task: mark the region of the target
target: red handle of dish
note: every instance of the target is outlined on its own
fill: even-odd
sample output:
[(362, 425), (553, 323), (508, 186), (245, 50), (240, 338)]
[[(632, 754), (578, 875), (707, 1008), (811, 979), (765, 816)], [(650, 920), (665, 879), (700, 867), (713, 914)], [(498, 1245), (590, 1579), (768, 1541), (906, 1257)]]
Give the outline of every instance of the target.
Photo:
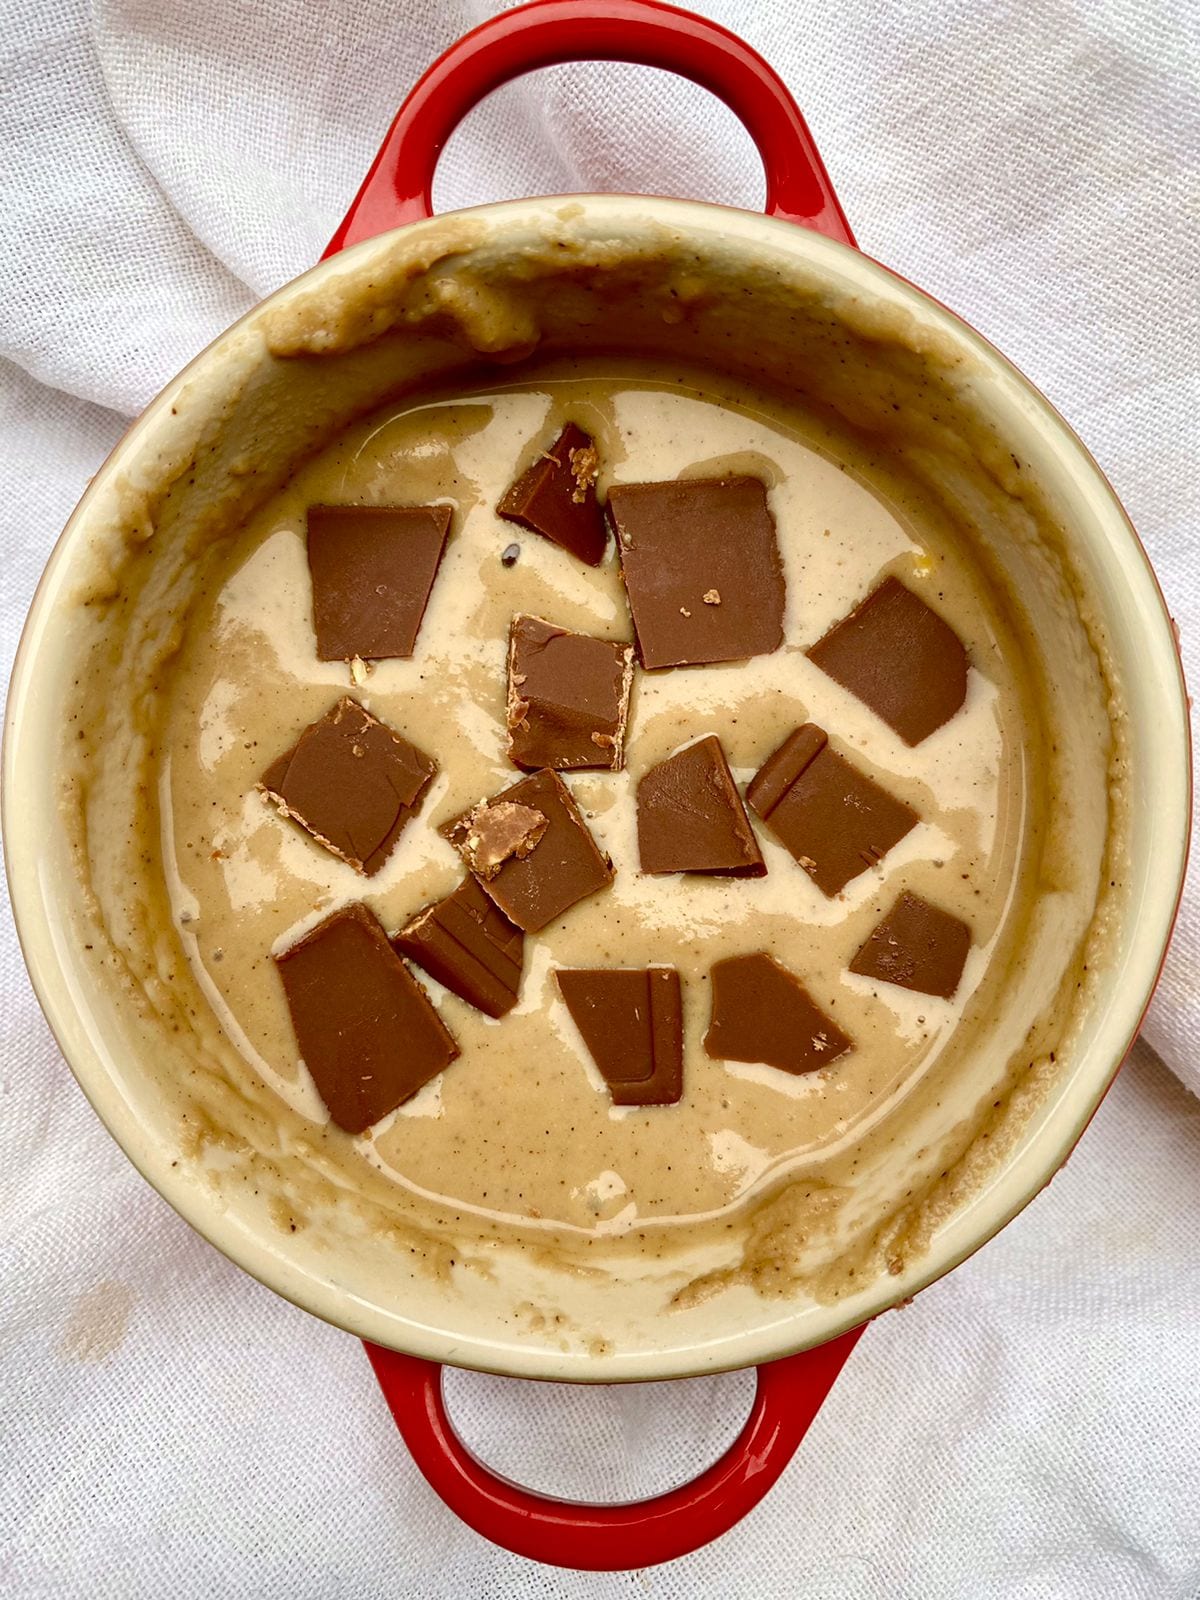
[(762, 1499), (787, 1465), (863, 1330), (858, 1328), (814, 1349), (758, 1367), (755, 1400), (743, 1431), (720, 1459), (693, 1481), (656, 1497), (636, 1502), (596, 1506), (561, 1500), (527, 1490), (498, 1475), (476, 1458), (455, 1432), (446, 1412), (439, 1365), (367, 1343), (366, 1350), (400, 1433), (426, 1480), (458, 1517), (490, 1541), (531, 1560), (562, 1567), (598, 1571), (618, 1571), (654, 1565), (683, 1556), (709, 1543), (732, 1527)]
[(531, 4), (504, 11), (459, 39), (423, 75), (402, 105), (352, 205), (325, 252), (326, 257), (372, 236), (433, 215), (431, 192), (436, 164), (454, 128), (478, 101), (504, 83), (537, 68), (578, 60), (616, 60), (658, 67), (690, 79), (720, 97), (743, 122), (759, 150), (766, 176), (766, 214), (802, 224), (848, 244), (856, 243), (804, 120), (783, 81), (752, 48), (719, 24), (657, 0), (536, 0)]

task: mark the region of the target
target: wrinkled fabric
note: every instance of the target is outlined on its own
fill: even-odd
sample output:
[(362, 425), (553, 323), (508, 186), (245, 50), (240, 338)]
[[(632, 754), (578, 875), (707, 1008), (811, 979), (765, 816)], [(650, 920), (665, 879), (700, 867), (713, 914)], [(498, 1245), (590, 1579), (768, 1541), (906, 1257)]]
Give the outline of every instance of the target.
[[(427, 1488), (397, 1436), (356, 1340), (298, 1311), (240, 1273), (187, 1228), (135, 1173), (92, 1114), (37, 1012), (7, 913), (0, 935), (0, 1592), (15, 1597), (404, 1597), (745, 1596), (760, 1600), (1197, 1600), (1200, 1387), (1200, 1062), (1197, 1058), (1200, 907), (1194, 868), (1170, 962), (1139, 1047), (1064, 1173), (994, 1243), (916, 1301), (869, 1328), (796, 1458), (762, 1507), (707, 1551), (641, 1574), (585, 1575), (539, 1567), (496, 1549), (460, 1525)], [(1194, 674), (1200, 625), (1200, 292), (1193, 235), (1200, 208), (1200, 26), (1191, 0), (910, 0), (725, 4), (701, 7), (742, 34), (779, 68), (805, 112), (862, 247), (960, 312), (1013, 358), (1074, 424), (1114, 483), (1154, 559)], [(6, 0), (0, 18), (0, 651), (7, 672), (36, 580), (71, 506), (133, 414), (229, 321), (321, 255), (405, 90), (439, 51), (493, 8), (459, 3), (103, 0)], [(550, 70), (497, 93), (450, 140), (434, 189), (439, 209), (536, 192), (641, 189), (755, 207), (764, 189), (754, 148), (731, 114), (687, 83), (639, 69), (590, 64)], [(734, 1436), (750, 1402), (750, 1375), (596, 1392), (452, 1373), (447, 1388), (456, 1423), (484, 1457), (518, 1480), (569, 1495), (622, 1498), (662, 1489), (704, 1466)]]

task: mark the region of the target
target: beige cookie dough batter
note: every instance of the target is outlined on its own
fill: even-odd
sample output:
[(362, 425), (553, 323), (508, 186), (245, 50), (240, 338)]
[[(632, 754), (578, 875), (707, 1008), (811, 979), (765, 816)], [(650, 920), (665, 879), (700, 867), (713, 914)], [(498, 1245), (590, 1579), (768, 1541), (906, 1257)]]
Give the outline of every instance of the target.
[[(391, 930), (460, 881), (463, 866), (437, 826), (518, 776), (505, 757), (505, 659), (509, 621), (516, 610), (616, 640), (633, 636), (614, 551), (597, 570), (495, 516), (493, 507), (518, 470), (571, 419), (597, 441), (601, 496), (611, 483), (750, 472), (766, 482), (788, 583), (784, 647), (747, 663), (637, 674), (624, 772), (565, 775), (616, 875), (614, 884), (529, 940), (519, 1007), (493, 1022), (419, 973), (461, 1049), (461, 1058), (406, 1105), (356, 1140), (326, 1125), (321, 1148), (350, 1188), (365, 1169), (467, 1224), (641, 1242), (679, 1218), (722, 1225), (732, 1209), (788, 1172), (853, 1197), (850, 1209), (867, 1216), (889, 1151), (910, 1143), (919, 1166), (926, 1129), (972, 1116), (1071, 967), (1093, 907), (1078, 883), (1058, 882), (1044, 854), (1048, 731), (1021, 643), (1021, 615), (960, 533), (900, 476), (839, 427), (703, 373), (597, 358), (547, 365), (511, 385), (391, 406), (351, 429), (304, 466), (210, 569), (175, 663), (158, 764), (163, 861), (173, 918), (192, 969), (242, 1067), (316, 1128), (326, 1117), (297, 1049), (272, 957), (341, 904), (364, 899)], [(759, 880), (639, 875), (633, 795), (638, 775), (683, 744), (715, 732), (741, 786), (796, 724), (817, 721), (841, 750), (919, 812), (922, 823), (881, 862), (829, 901), (763, 827), (757, 829), (769, 872)], [(376, 663), (366, 675), (316, 659), (304, 543), (305, 509), (312, 503), (451, 504), (453, 525), (413, 659)], [(437, 780), (382, 872), (367, 882), (265, 803), (254, 786), (269, 763), (346, 691), (438, 761)], [(971, 654), (967, 703), (953, 719), (913, 750), (803, 654), (887, 573), (895, 573), (950, 620)], [(615, 1109), (556, 991), (555, 966), (675, 964), (684, 983), (684, 1099), (675, 1107)], [(700, 1044), (709, 1016), (708, 969), (721, 957), (765, 949), (797, 974), (855, 1047), (830, 1067), (799, 1079), (770, 1068), (711, 1061)], [(975, 939), (958, 996), (950, 1003), (848, 974), (848, 961), (901, 889), (910, 889), (965, 918)], [(498, 557), (515, 538), (522, 553), (509, 568)]]

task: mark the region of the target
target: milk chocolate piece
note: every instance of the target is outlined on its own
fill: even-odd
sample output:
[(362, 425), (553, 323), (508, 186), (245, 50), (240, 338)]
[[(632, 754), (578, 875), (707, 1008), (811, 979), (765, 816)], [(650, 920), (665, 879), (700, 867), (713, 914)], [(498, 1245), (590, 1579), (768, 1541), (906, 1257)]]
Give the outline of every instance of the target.
[(686, 480), (613, 486), (607, 494), (608, 515), (618, 538), (622, 572), (632, 611), (640, 660), (647, 669), (737, 660), (775, 651), (782, 644), (785, 585), (773, 521), (762, 482), (750, 476), (716, 480)]
[(972, 940), (970, 927), (957, 916), (905, 891), (861, 946), (850, 965), (850, 972), (950, 1000), (958, 987)]
[(828, 1065), (851, 1048), (851, 1040), (823, 1013), (794, 974), (763, 952), (718, 961), (711, 970), (712, 1006), (710, 1025), (703, 1041), (707, 1055), (716, 1059), (766, 1064), (799, 1075)]
[(827, 896), (834, 896), (870, 866), (879, 862), (920, 820), (916, 813), (827, 746), (827, 733), (812, 723), (796, 729), (766, 762), (747, 788), (747, 801)]
[(538, 617), (520, 614), (513, 618), (510, 635), (507, 717), (510, 759), (525, 770), (603, 768), (618, 771), (623, 764), (632, 670), (633, 646), (569, 632)]
[(414, 814), (437, 768), (435, 762), (347, 696), (338, 701), (324, 716), (304, 730), (297, 743), (266, 770), (259, 786), (276, 804), (279, 810), (309, 832), (316, 840), (363, 875), (372, 876), (381, 869), (405, 825)]
[(806, 653), (814, 663), (873, 710), (913, 747), (954, 716), (966, 698), (968, 659), (963, 645), (948, 623), (896, 578), (891, 576)]
[(383, 929), (365, 904), (351, 904), (333, 913), (297, 943), (275, 957), (302, 1057), (334, 1122), (348, 1133), (358, 1134), (403, 1103), (459, 1056), (458, 1047), (426, 994), (391, 947)]
[(499, 909), (473, 876), (467, 876), (450, 896), (425, 908), (392, 938), (393, 949), (410, 958), (454, 994), (491, 1017), (498, 1018), (510, 1011), (518, 998), (522, 972), (524, 936)]
[(641, 872), (652, 874), (681, 872), (760, 877), (767, 870), (718, 738), (711, 734), (651, 768), (640, 781), (637, 790), (637, 818)]
[(508, 919), (525, 933), (536, 933), (576, 903), (610, 884), (613, 878), (612, 863), (600, 853), (567, 787), (554, 771), (544, 770), (518, 782), (484, 805), (446, 825), (442, 831), (470, 864), (469, 841), (487, 811), (503, 804), (531, 809), (546, 819), (546, 826), (524, 857), (518, 851), (507, 858), (490, 877), (480, 877), (483, 888)]
[(499, 516), (537, 533), (593, 566), (602, 561), (607, 543), (607, 533), (595, 493), (597, 458), (591, 439), (573, 422), (566, 426), (550, 450), (543, 453), (507, 491), (496, 508)]
[(307, 518), (307, 555), (312, 580), (314, 624), (320, 660), (335, 660), (410, 657), (441, 558), (452, 515), (450, 506), (394, 507), (317, 505), (309, 508)]
[(673, 967), (653, 967), (641, 969), (559, 969), (556, 975), (565, 1003), (610, 1091), (614, 1104), (643, 1106), (677, 1103), (682, 1095), (682, 1007), (679, 974)]
[(504, 799), (480, 802), (454, 826), (454, 832), (446, 834), (459, 850), (472, 873), (483, 882), (493, 879), (507, 860), (526, 858), (540, 841), (548, 826), (548, 818), (536, 809)]

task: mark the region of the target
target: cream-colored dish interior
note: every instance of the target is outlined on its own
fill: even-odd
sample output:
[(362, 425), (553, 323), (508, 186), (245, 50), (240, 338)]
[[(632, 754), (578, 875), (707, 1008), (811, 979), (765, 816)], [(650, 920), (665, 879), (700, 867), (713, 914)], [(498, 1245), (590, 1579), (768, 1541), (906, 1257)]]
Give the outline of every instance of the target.
[[(818, 1340), (913, 1289), (988, 1234), (1038, 1186), (1084, 1121), (1132, 1031), (1166, 935), (1186, 830), (1186, 754), (1177, 673), (1154, 583), (1102, 482), (1074, 440), (1012, 372), (945, 314), (848, 250), (782, 225), (675, 203), (591, 200), (506, 206), (437, 221), (353, 250), (267, 301), (178, 380), (122, 445), (79, 511), (42, 592), (11, 706), (6, 822), (15, 899), (35, 980), (73, 1066), (130, 1155), (184, 1213), (252, 1272), (322, 1315), (397, 1347), (504, 1370), (604, 1379), (737, 1364)], [(795, 453), (774, 494), (804, 470), (852, 468), (845, 524), (877, 539), (827, 617), (793, 616), (796, 651), (864, 592), (868, 568), (984, 585), (973, 654), (999, 638), (998, 666), (975, 687), (995, 730), (989, 809), (994, 871), (1018, 861), (1019, 918), (999, 893), (991, 930), (1005, 947), (950, 1021), (958, 1042), (908, 1084), (906, 1113), (846, 1137), (814, 1111), (808, 1154), (740, 1174), (726, 1144), (726, 1177), (692, 1206), (629, 1207), (596, 1188), (605, 1112), (590, 1149), (566, 1155), (577, 1203), (478, 1205), (480, 1174), (446, 1179), (446, 1151), (409, 1153), (411, 1183), (394, 1181), (405, 1142), (385, 1129), (365, 1148), (324, 1125), (292, 1062), (258, 1069), (209, 957), (246, 931), (270, 946), (364, 886), (296, 834), (270, 847), (315, 886), (305, 906), (262, 877), (261, 810), (202, 838), (205, 767), (180, 741), (189, 718), (251, 777), (285, 705), (291, 732), (351, 684), (345, 668), (303, 664), (298, 518), (343, 438), (346, 497), (386, 500), (388, 460), (417, 463), (415, 406), (459, 390), (526, 443), (570, 387), (602, 376), (677, 420), (681, 403), (735, 410), (762, 395), (793, 425)], [(517, 583), (535, 577), (565, 623), (623, 636), (613, 573), (574, 587), (526, 561), (490, 597), (497, 612), (526, 607)], [(262, 650), (263, 694), (212, 731), (219, 662), (197, 664), (238, 581), (252, 613), (238, 645), (243, 686)], [(713, 722), (721, 707), (646, 683), (635, 772)], [(405, 847), (367, 896), (392, 925), (457, 879), (451, 859)], [(453, 741), (468, 790), (503, 786), (503, 756), (466, 717)], [(792, 724), (817, 711), (855, 740), (854, 708), (781, 680)], [(865, 754), (928, 805), (931, 775), (966, 775), (949, 754), (901, 774), (878, 743)], [(405, 663), (389, 663), (356, 691), (400, 727)], [(983, 826), (946, 801), (947, 857), (966, 859)], [(775, 743), (767, 717), (732, 757), (746, 777)], [(533, 1109), (529, 1090), (506, 1103), (502, 1077), (476, 1109), (490, 1120)], [(584, 802), (602, 818), (613, 779), (576, 780)], [(748, 464), (699, 445), (675, 470)], [(580, 917), (559, 958), (582, 962), (594, 930)], [(713, 1130), (713, 1086), (687, 1126), (696, 1139)], [(610, 455), (629, 449), (638, 429), (614, 415)], [(1154, 740), (1136, 713), (1147, 691), (1160, 706)], [(224, 858), (244, 847), (245, 874), (232, 893)], [(220, 882), (225, 899), (217, 932), (202, 926)], [(472, 1055), (480, 1071), (492, 1036), (477, 1022)], [(446, 636), (436, 594), (422, 638)], [(448, 783), (433, 799), (437, 820), (460, 797)], [(1014, 815), (1022, 824), (1007, 853), (994, 842)], [(477, 526), (496, 487), (476, 480)], [(1141, 800), (1144, 783), (1165, 799), (1151, 818)], [(720, 953), (716, 902), (705, 962)], [(442, 408), (432, 432), (465, 427)], [(934, 894), (929, 859), (912, 882)], [(459, 560), (478, 555), (463, 523)]]

